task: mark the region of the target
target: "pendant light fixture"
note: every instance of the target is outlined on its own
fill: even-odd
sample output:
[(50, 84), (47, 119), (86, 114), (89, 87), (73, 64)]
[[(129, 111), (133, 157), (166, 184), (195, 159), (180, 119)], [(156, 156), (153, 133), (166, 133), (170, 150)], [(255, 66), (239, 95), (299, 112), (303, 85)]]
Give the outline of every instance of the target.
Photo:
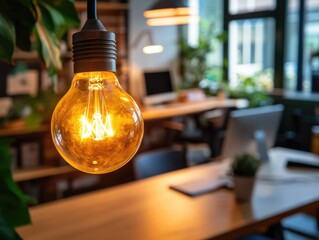
[(187, 24), (199, 21), (199, 17), (195, 9), (191, 8), (187, 0), (157, 0), (148, 10), (144, 11), (144, 17), (147, 18), (146, 23), (151, 26), (161, 26), (174, 25)]
[(87, 0), (87, 20), (81, 31), (73, 34), (73, 53), (74, 71), (75, 75), (69, 90), (57, 105), (52, 116), (51, 127), (53, 141), (58, 151), (64, 159), (71, 165), (79, 170), (89, 173), (98, 174), (110, 172), (119, 168), (129, 161), (135, 154), (142, 140), (144, 128), (141, 112), (131, 96), (122, 89), (115, 75), (116, 69), (116, 58), (117, 52), (116, 47), (115, 34), (106, 30), (101, 22), (97, 19), (96, 8), (96, 0)]

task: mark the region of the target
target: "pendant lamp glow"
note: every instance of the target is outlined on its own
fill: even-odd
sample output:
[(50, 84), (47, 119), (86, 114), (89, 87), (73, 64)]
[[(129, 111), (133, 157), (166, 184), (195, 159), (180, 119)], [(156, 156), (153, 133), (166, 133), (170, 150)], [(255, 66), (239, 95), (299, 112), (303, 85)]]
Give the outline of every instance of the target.
[(144, 17), (147, 18), (146, 23), (151, 26), (161, 26), (176, 25), (187, 24), (199, 21), (199, 17), (195, 9), (191, 8), (186, 0), (159, 0), (152, 5), (148, 10), (144, 11)]
[(121, 167), (129, 161), (135, 154), (142, 140), (144, 127), (141, 112), (131, 96), (122, 89), (115, 75), (116, 67), (116, 49), (115, 34), (106, 30), (103, 25), (96, 17), (96, 0), (88, 0), (88, 19), (81, 31), (73, 34), (73, 51), (74, 71), (75, 75), (69, 90), (57, 105), (52, 116), (51, 127), (51, 131), (54, 144), (61, 156), (71, 165), (81, 171), (94, 174), (99, 174), (113, 171)]

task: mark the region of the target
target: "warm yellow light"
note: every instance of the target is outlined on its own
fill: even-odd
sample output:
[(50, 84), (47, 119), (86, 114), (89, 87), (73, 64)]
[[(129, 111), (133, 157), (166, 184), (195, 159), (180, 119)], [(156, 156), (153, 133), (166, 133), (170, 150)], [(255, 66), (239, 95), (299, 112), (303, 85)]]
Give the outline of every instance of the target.
[(102, 140), (106, 138), (106, 137), (110, 137), (114, 136), (114, 132), (112, 128), (111, 121), (111, 116), (107, 114), (105, 117), (105, 121), (103, 122), (102, 118), (103, 118), (101, 113), (97, 112), (93, 114), (93, 118), (91, 122), (84, 116), (82, 116), (82, 139), (91, 138), (95, 140)]
[(177, 16), (169, 17), (155, 18), (147, 19), (146, 23), (150, 26), (160, 26), (177, 25), (186, 24), (195, 23), (199, 21), (200, 17), (195, 15), (191, 15), (193, 16)]
[(146, 54), (154, 54), (163, 52), (163, 48), (164, 49), (162, 45), (148, 45), (150, 46), (146, 46), (143, 48), (143, 52)]
[(134, 101), (126, 92), (122, 90), (114, 73), (110, 72), (86, 72), (76, 74), (72, 82), (72, 86), (65, 96), (59, 102), (52, 116), (51, 129), (54, 144), (61, 155), (68, 163), (79, 170), (89, 173), (99, 174), (113, 171), (119, 168), (128, 162), (135, 154), (142, 140), (144, 127), (141, 113), (137, 105)]
[(144, 17), (147, 18), (154, 18), (167, 17), (176, 16), (191, 15), (193, 11), (191, 8), (186, 7), (184, 8), (168, 8), (162, 9), (150, 10), (144, 11)]

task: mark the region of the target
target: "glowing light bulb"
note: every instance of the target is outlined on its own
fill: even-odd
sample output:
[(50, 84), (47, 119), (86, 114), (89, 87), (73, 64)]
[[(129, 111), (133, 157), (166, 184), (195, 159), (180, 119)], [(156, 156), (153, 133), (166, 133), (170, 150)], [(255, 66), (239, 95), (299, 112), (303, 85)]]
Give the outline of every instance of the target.
[(60, 101), (56, 107), (52, 117), (51, 126), (53, 141), (58, 151), (65, 160), (71, 165), (79, 170), (89, 173), (97, 174), (110, 172), (119, 168), (129, 161), (135, 154), (142, 140), (144, 126), (141, 113), (137, 105), (134, 101), (126, 92), (122, 90), (114, 73), (105, 71), (98, 71), (94, 72), (89, 72), (77, 73), (73, 78), (71, 87), (64, 97)]
[(96, 15), (96, 0), (87, 0), (87, 14), (88, 18), (81, 31), (73, 34), (72, 39), (73, 43), (72, 49), (75, 75), (72, 81), (71, 87), (64, 97), (60, 101), (57, 105), (52, 116), (51, 129), (53, 141), (58, 151), (65, 160), (71, 165), (79, 170), (89, 173), (98, 174), (110, 172), (119, 168), (128, 162), (135, 154), (142, 140), (144, 126), (141, 113), (137, 105), (131, 97), (121, 88), (115, 75), (116, 69), (116, 61), (117, 55), (115, 34), (107, 31)]

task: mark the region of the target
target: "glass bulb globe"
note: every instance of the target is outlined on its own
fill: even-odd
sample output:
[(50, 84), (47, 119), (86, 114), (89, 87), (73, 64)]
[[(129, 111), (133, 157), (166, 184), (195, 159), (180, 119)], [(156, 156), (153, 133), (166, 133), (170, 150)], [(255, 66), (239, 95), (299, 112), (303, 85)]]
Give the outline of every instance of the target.
[(129, 161), (135, 154), (142, 140), (144, 128), (144, 125), (141, 113), (137, 105), (128, 93), (122, 90), (114, 73), (110, 72), (84, 72), (75, 74), (70, 89), (57, 105), (52, 116), (51, 129), (53, 141), (58, 151), (65, 160), (71, 165), (77, 169), (87, 173), (100, 174), (113, 171), (121, 167)]

